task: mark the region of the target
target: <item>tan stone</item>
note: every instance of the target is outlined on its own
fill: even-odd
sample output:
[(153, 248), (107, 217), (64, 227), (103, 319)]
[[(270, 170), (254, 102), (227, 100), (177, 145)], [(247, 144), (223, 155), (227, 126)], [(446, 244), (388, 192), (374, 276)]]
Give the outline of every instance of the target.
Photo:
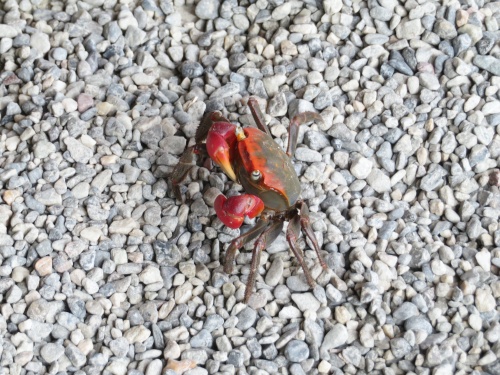
[(17, 198), (21, 196), (21, 194), (19, 191), (15, 190), (6, 190), (3, 195), (3, 199), (8, 205), (12, 205), (12, 204), (15, 200)]
[(190, 359), (186, 359), (179, 361), (170, 358), (165, 369), (166, 370), (171, 369), (169, 370), (174, 370), (176, 373), (181, 374), (190, 369), (192, 369), (196, 367), (196, 362)]
[(38, 260), (35, 264), (35, 269), (41, 277), (42, 276), (46, 276), (52, 273), (53, 269), (52, 268), (52, 259), (49, 255)]

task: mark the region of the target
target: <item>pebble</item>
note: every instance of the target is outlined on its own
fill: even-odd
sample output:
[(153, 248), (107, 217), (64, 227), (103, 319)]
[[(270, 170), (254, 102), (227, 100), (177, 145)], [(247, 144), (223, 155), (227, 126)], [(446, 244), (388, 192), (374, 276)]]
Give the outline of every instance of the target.
[(132, 24), (126, 28), (125, 36), (125, 40), (126, 40), (128, 45), (133, 48), (140, 46), (143, 42), (147, 35), (147, 33)]
[(113, 221), (109, 227), (109, 232), (115, 234), (129, 234), (132, 230), (137, 228), (139, 227), (139, 223), (133, 219), (131, 218), (121, 220)]
[(56, 149), (55, 145), (47, 141), (42, 140), (38, 142), (37, 142), (33, 150), (35, 158), (43, 159), (49, 156), (56, 151)]
[(292, 8), (291, 3), (286, 2), (278, 6), (273, 10), (271, 15), (273, 20), (278, 21), (282, 20), (290, 14)]
[(196, 16), (200, 18), (201, 19), (208, 20), (212, 20), (216, 18), (217, 18), (220, 4), (221, 3), (217, 0), (202, 0), (196, 5), (195, 12)]
[(391, 350), (395, 358), (401, 358), (408, 354), (411, 350), (411, 346), (408, 342), (408, 341), (403, 338), (395, 338), (395, 339), (390, 340)]
[(241, 312), (237, 314), (238, 320), (236, 327), (237, 328), (243, 331), (247, 330), (249, 328), (253, 325), (257, 318), (257, 314), (256, 311), (249, 307), (245, 307)]
[(285, 355), (288, 360), (295, 363), (300, 363), (306, 360), (309, 356), (309, 348), (307, 344), (303, 341), (295, 340), (291, 340), (286, 346), (285, 351)]
[(193, 336), (191, 340), (190, 341), (191, 347), (196, 348), (204, 347), (208, 348), (212, 346), (212, 340), (213, 340), (212, 336), (208, 330), (202, 329), (197, 335)]
[(147, 284), (152, 284), (158, 282), (162, 282), (163, 278), (162, 277), (159, 269), (153, 266), (149, 266), (143, 270), (139, 275), (139, 279), (142, 283)]
[(495, 307), (496, 305), (495, 300), (493, 296), (489, 290), (485, 289), (477, 289), (475, 295), (476, 306), (479, 312), (487, 312), (492, 311)]
[(372, 170), (373, 164), (369, 159), (362, 157), (361, 157), (354, 160), (351, 165), (350, 171), (354, 177), (358, 178), (359, 179), (366, 179), (370, 174)]
[(442, 39), (452, 39), (456, 37), (457, 35), (457, 31), (455, 27), (454, 27), (452, 23), (444, 19), (437, 19), (434, 25), (434, 32)]
[(298, 160), (311, 163), (316, 162), (320, 162), (322, 159), (321, 155), (319, 152), (312, 150), (308, 148), (304, 148), (300, 147), (302, 148), (297, 148), (295, 154), (295, 158)]
[(52, 273), (53, 272), (52, 265), (52, 258), (47, 256), (48, 257), (40, 258), (35, 264), (35, 270), (37, 271), (40, 276), (46, 276)]
[(273, 262), (266, 275), (266, 279), (265, 280), (267, 285), (272, 286), (276, 286), (280, 280), (283, 274), (284, 270), (284, 264), (282, 258), (278, 257), (273, 261)]
[(42, 347), (40, 351), (40, 354), (45, 362), (49, 363), (53, 363), (57, 361), (64, 353), (64, 348), (62, 345), (54, 343), (48, 343)]
[(348, 337), (348, 333), (347, 328), (343, 325), (339, 324), (335, 324), (331, 330), (325, 335), (323, 342), (321, 346), (321, 350), (326, 351), (337, 348), (343, 345), (347, 342)]
[(437, 78), (434, 74), (423, 72), (425, 73), (420, 73), (419, 78), (420, 84), (424, 87), (429, 89), (430, 90), (438, 90), (441, 86), (438, 79)]
[(372, 169), (372, 170), (366, 179), (368, 183), (376, 192), (381, 193), (385, 192), (390, 190), (391, 186), (390, 178), (380, 170), (378, 169)]
[(420, 19), (415, 19), (413, 20), (403, 20), (396, 28), (396, 36), (400, 39), (415, 39), (421, 35), (423, 31), (422, 28), (422, 24)]
[(80, 349), (72, 344), (69, 344), (66, 348), (64, 353), (68, 358), (73, 366), (78, 367), (79, 367), (83, 366), (86, 362), (86, 358), (85, 356)]
[(292, 299), (300, 310), (303, 311), (309, 310), (313, 311), (317, 311), (318, 310), (320, 306), (320, 302), (316, 299), (312, 293), (303, 293), (299, 294), (292, 294), (291, 297)]
[(238, 93), (240, 89), (238, 84), (231, 82), (217, 89), (210, 95), (210, 99), (222, 99), (233, 96), (234, 95)]
[(180, 68), (181, 73), (183, 77), (192, 78), (190, 79), (195, 78), (200, 76), (203, 74), (204, 70), (203, 66), (197, 62), (190, 61), (186, 61), (184, 62), (183, 62)]
[(85, 164), (92, 158), (94, 152), (90, 148), (84, 145), (73, 137), (67, 137), (64, 141), (72, 158), (77, 162)]
[(17, 29), (12, 26), (4, 24), (0, 24), (0, 38), (15, 38), (18, 34), (18, 33)]
[(77, 108), (80, 113), (86, 112), (89, 109), (94, 105), (94, 101), (92, 97), (88, 94), (83, 93), (78, 96), (77, 103), (78, 107)]
[(489, 72), (494, 75), (500, 75), (500, 59), (490, 56), (477, 55), (476, 57), (475, 55), (473, 62), (476, 66)]
[(56, 192), (54, 188), (50, 188), (39, 192), (34, 195), (34, 198), (40, 203), (46, 206), (48, 206), (61, 205), (62, 201), (62, 199), (61, 195)]
[(51, 53), (52, 54), (52, 58), (54, 58), (54, 60), (62, 61), (67, 59), (67, 54), (68, 56), (67, 50), (63, 49), (65, 48), (58, 47), (56, 48), (54, 48)]
[(51, 46), (48, 35), (42, 32), (35, 32), (30, 38), (30, 46), (38, 51), (43, 54), (47, 53), (50, 50)]

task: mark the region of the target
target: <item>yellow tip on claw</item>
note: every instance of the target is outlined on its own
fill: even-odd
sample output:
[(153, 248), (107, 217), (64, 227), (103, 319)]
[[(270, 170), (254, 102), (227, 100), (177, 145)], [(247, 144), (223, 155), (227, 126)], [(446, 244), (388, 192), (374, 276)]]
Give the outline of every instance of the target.
[(235, 130), (235, 134), (237, 139), (237, 141), (241, 141), (245, 139), (246, 137), (246, 136), (242, 128), (243, 127), (237, 126)]

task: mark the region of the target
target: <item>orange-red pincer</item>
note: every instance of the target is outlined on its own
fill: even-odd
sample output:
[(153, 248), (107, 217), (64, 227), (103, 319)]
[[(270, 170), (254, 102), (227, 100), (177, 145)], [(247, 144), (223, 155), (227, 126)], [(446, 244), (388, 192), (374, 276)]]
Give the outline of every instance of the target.
[(221, 194), (216, 199), (214, 203), (214, 207), (218, 217), (225, 225), (231, 228), (236, 229), (242, 225), (245, 215), (251, 218), (253, 218), (260, 214), (264, 209), (264, 204), (261, 199), (253, 195), (245, 194), (228, 198)]

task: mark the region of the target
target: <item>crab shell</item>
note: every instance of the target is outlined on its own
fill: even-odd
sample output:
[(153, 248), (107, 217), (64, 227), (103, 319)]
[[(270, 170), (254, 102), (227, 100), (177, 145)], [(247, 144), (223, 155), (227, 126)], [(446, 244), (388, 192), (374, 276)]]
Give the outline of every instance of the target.
[[(207, 150), (212, 160), (232, 179), (242, 185), (248, 195), (260, 198), (264, 204), (265, 208), (278, 212), (285, 211), (298, 201), (301, 189), (299, 180), (289, 157), (270, 136), (258, 129), (249, 127), (242, 129), (233, 124), (222, 122), (216, 122), (212, 126), (207, 137)], [(255, 178), (256, 172), (259, 178)]]
[[(257, 196), (263, 201), (266, 208), (279, 212), (287, 209), (293, 205), (298, 200), (301, 190), (300, 183), (290, 159), (286, 154), (272, 138), (265, 133), (255, 128), (247, 128), (243, 129), (246, 138), (238, 142), (234, 150), (233, 161), (234, 159), (233, 168), (240, 184), (242, 185), (247, 193)], [(261, 178), (256, 181), (252, 180), (252, 172), (260, 171)]]

